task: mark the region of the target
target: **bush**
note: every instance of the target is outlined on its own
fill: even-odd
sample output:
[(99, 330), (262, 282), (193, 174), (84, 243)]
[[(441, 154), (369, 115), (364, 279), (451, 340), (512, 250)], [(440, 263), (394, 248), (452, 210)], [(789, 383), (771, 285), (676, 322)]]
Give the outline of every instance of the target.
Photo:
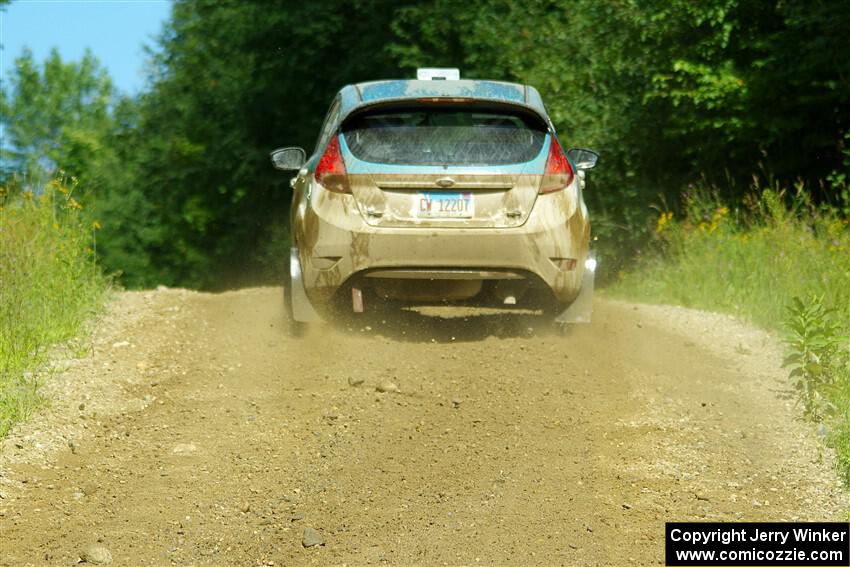
[(95, 261), (95, 234), (99, 225), (84, 214), (82, 205), (75, 198), (76, 181), (60, 176), (43, 185), (26, 188), (15, 182), (0, 189), (0, 438), (16, 423), (25, 418), (39, 402), (37, 370), (45, 361), (46, 354), (50, 346), (73, 337), (87, 318), (96, 312), (104, 298), (109, 285)]

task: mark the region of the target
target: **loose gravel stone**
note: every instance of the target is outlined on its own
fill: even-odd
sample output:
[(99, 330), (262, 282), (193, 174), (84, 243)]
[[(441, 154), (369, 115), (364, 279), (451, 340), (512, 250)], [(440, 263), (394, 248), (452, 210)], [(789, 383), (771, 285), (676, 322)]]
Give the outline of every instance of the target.
[(386, 393), (390, 392), (394, 393), (399, 391), (398, 387), (394, 382), (386, 381), (379, 384), (375, 389), (379, 392)]
[(302, 539), (302, 543), (303, 547), (307, 548), (315, 546), (321, 546), (326, 544), (318, 531), (310, 527), (306, 527), (303, 532)]
[(197, 447), (192, 443), (179, 443), (172, 449), (172, 453), (178, 455), (189, 455), (194, 453), (197, 451)]
[(86, 546), (80, 554), (80, 560), (87, 563), (98, 565), (103, 565), (110, 564), (113, 558), (110, 551), (105, 546), (97, 544), (93, 544)]

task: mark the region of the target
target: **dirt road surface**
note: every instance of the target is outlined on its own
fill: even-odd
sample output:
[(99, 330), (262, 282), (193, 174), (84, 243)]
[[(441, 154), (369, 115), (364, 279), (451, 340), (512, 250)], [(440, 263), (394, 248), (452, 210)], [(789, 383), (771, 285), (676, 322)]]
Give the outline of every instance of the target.
[[(280, 289), (262, 288), (213, 295), (171, 289), (118, 295), (95, 333), (91, 354), (69, 362), (46, 390), (55, 401), (4, 441), (0, 464), (0, 565), (75, 564), (86, 545), (100, 544), (111, 552), (113, 565), (172, 564), (487, 564), (650, 565), (662, 563), (665, 520), (846, 520), (847, 498), (812, 425), (803, 423), (779, 363), (775, 341), (727, 317), (675, 308), (642, 306), (602, 299), (597, 302), (594, 322), (562, 337), (541, 328), (535, 316), (514, 317), (433, 310), (320, 327), (301, 340), (287, 336), (283, 326)], [(315, 529), (325, 544), (305, 548), (301, 541), (306, 527)]]

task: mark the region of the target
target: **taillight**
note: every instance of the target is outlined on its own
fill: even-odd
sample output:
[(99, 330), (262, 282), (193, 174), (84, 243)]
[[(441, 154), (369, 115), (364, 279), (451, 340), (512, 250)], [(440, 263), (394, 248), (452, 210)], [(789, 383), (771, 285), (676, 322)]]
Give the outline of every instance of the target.
[(316, 167), (314, 175), (316, 181), (329, 191), (339, 193), (351, 193), (344, 162), (341, 154), (338, 135), (334, 135), (330, 140)]
[(561, 190), (565, 188), (572, 183), (574, 177), (574, 173), (560, 145), (555, 137), (551, 136), (549, 152), (546, 165), (539, 192), (541, 194), (549, 193)]

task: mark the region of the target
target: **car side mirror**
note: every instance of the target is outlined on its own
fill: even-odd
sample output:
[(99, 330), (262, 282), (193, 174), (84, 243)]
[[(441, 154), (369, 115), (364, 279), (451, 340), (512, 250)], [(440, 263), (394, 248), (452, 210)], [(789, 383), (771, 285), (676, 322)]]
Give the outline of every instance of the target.
[(596, 166), (600, 156), (592, 150), (580, 148), (572, 148), (567, 153), (568, 157), (578, 170), (583, 171), (592, 169)]
[(272, 151), (270, 155), (273, 166), (279, 170), (287, 171), (300, 170), (303, 166), (306, 160), (306, 153), (302, 148), (296, 147), (289, 147), (287, 148), (280, 148)]

